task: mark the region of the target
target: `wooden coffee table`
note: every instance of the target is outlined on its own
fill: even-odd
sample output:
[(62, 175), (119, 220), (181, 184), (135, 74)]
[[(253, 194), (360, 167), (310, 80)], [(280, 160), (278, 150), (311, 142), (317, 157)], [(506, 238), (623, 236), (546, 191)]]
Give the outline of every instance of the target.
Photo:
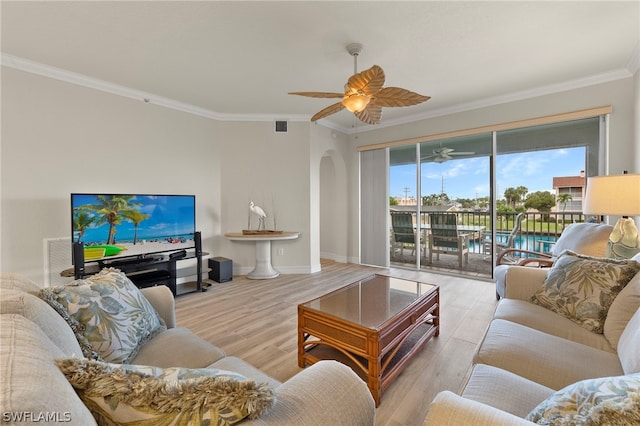
[(302, 368), (324, 359), (333, 359), (348, 365), (366, 382), (378, 407), (382, 393), (407, 364), (411, 358), (419, 352), (432, 336), (439, 336), (439, 286), (376, 274), (298, 306), (298, 364)]

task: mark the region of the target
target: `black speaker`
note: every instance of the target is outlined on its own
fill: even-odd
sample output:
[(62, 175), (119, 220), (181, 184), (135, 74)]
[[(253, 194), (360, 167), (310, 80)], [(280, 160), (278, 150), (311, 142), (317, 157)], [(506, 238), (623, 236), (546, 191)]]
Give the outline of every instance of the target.
[(231, 281), (233, 278), (233, 265), (232, 260), (222, 257), (216, 257), (208, 259), (208, 264), (211, 269), (209, 272), (209, 277), (210, 279), (220, 283)]
[(198, 231), (194, 233), (195, 252), (196, 256), (201, 256), (202, 254), (202, 249), (201, 232)]
[(85, 272), (84, 259), (84, 243), (73, 243), (72, 254), (72, 260), (74, 267), (74, 271), (75, 279), (79, 279), (84, 277)]

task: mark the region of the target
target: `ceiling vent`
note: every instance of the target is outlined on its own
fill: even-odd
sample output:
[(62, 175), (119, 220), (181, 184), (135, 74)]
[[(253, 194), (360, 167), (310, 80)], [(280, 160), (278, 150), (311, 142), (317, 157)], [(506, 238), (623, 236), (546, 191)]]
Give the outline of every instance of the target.
[(275, 121), (275, 132), (282, 132), (286, 133), (287, 132), (287, 128), (288, 122), (286, 121)]

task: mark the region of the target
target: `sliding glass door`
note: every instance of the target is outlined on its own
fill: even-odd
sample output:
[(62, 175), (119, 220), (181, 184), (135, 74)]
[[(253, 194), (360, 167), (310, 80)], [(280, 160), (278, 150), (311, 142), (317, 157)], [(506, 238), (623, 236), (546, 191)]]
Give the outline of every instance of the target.
[[(587, 176), (597, 175), (602, 150), (601, 125), (606, 121), (599, 117), (433, 140), (388, 148), (388, 218), (386, 231), (389, 239), (389, 265), (434, 270), (491, 277), (497, 253), (509, 244), (536, 251), (548, 251), (567, 224), (587, 219), (581, 213), (582, 198)], [(517, 239), (508, 237), (517, 232)]]
[[(510, 247), (539, 252), (550, 252), (565, 227), (572, 223), (591, 220), (582, 214), (582, 201), (588, 176), (599, 175), (600, 151), (604, 149), (604, 143), (601, 139), (601, 118), (586, 119), (515, 129), (497, 133), (496, 165), (498, 228), (497, 239), (502, 249)], [(517, 224), (517, 235), (509, 240), (509, 234)], [(516, 224), (516, 215), (524, 213), (520, 222)]]
[[(470, 253), (485, 254), (484, 240), (490, 229), (491, 217), (490, 189), (491, 185), (490, 175), (491, 133), (424, 142), (419, 144), (390, 148), (390, 165), (389, 172), (391, 231), (391, 265), (482, 273), (491, 272), (489, 255), (479, 263)], [(411, 219), (414, 244), (402, 243), (402, 233), (392, 225), (400, 221), (399, 216), (411, 214)], [(448, 221), (449, 225), (439, 224), (443, 220)]]

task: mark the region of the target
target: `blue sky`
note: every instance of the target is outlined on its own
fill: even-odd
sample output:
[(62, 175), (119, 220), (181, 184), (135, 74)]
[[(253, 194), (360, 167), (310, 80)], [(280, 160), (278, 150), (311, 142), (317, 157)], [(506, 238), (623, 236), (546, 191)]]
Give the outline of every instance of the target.
[[(585, 147), (559, 149), (512, 154), (498, 155), (497, 160), (497, 171), (498, 199), (503, 198), (505, 188), (523, 186), (528, 187), (529, 193), (553, 189), (552, 184), (553, 177), (566, 176), (578, 176), (585, 167)], [(485, 197), (489, 195), (489, 160), (486, 156), (480, 158), (456, 159), (441, 163), (424, 163), (422, 167), (422, 193), (426, 195), (440, 193), (444, 185), (444, 191), (451, 198), (466, 198)], [(390, 196), (403, 197), (405, 188), (409, 188), (409, 194), (415, 196), (416, 186), (416, 176), (415, 165), (393, 166), (390, 172)]]

